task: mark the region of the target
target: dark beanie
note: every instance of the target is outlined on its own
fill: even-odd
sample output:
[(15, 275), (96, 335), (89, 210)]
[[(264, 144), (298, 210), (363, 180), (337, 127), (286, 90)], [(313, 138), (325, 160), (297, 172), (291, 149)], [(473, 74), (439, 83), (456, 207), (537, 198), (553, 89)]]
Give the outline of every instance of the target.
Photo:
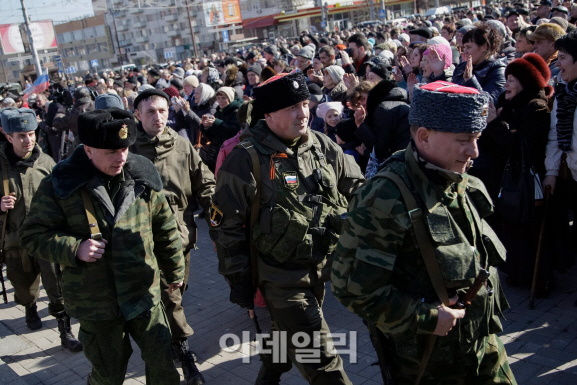
[(261, 83), (252, 90), (258, 107), (263, 114), (274, 112), (296, 104), (309, 99), (310, 97), (304, 74), (301, 72), (283, 73), (278, 74), (266, 81)]
[(133, 104), (135, 111), (138, 107), (138, 103), (139, 105), (140, 101), (151, 97), (151, 96), (155, 95), (163, 97), (167, 100), (167, 103), (169, 103), (170, 99), (168, 95), (164, 92), (160, 90), (154, 89), (147, 89), (139, 94), (135, 99)]
[(106, 110), (95, 110), (83, 113), (78, 118), (78, 132), (81, 143), (88, 146), (101, 149), (109, 149), (114, 150), (128, 147), (135, 143), (136, 139), (136, 123), (132, 114), (128, 111), (117, 108), (110, 108)]
[(335, 133), (344, 143), (354, 142), (358, 139), (355, 133), (357, 129), (357, 127), (354, 119), (347, 119), (342, 121), (338, 122), (335, 128)]
[(531, 53), (527, 53), (521, 58), (515, 59), (506, 67), (505, 76), (512, 75), (520, 82), (524, 90), (531, 91), (537, 91), (544, 88), (546, 95), (551, 97), (553, 89), (549, 84), (551, 73), (549, 68), (543, 58), (537, 54)]

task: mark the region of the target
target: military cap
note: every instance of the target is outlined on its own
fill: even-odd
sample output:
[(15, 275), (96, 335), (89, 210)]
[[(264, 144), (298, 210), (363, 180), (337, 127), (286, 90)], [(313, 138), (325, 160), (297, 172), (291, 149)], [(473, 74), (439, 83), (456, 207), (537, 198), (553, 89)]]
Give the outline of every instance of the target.
[(266, 81), (261, 83), (252, 90), (258, 107), (264, 114), (274, 112), (296, 104), (309, 99), (310, 95), (304, 75), (301, 71), (288, 74), (282, 73), (276, 75)]
[(8, 107), (1, 111), (0, 118), (3, 131), (8, 134), (20, 132), (34, 131), (38, 126), (35, 113), (33, 110), (26, 108), (22, 108)]
[(414, 86), (413, 97), (409, 114), (409, 122), (411, 126), (424, 127), (435, 131), (455, 133), (475, 133), (480, 132), (486, 128), (490, 95), (485, 92), (481, 92), (474, 88), (461, 86), (443, 81), (437, 81), (429, 84), (418, 84)]
[(101, 149), (109, 149), (113, 150), (130, 147), (136, 140), (136, 122), (132, 114), (128, 111), (113, 107), (106, 110), (96, 110), (85, 112), (78, 117), (78, 132), (81, 143), (88, 146)]
[(567, 15), (569, 14), (569, 10), (564, 6), (563, 6), (559, 5), (561, 6), (557, 6), (553, 8), (552, 8), (551, 12), (557, 11), (563, 13)]
[(541, 0), (539, 3), (539, 5), (542, 5), (552, 7), (552, 1), (550, 0)]
[(140, 102), (141, 101), (155, 95), (160, 96), (166, 99), (168, 104), (169, 102), (170, 104), (170, 99), (168, 95), (164, 92), (162, 90), (152, 89), (146, 89), (138, 95), (134, 101), (134, 109), (137, 109)]

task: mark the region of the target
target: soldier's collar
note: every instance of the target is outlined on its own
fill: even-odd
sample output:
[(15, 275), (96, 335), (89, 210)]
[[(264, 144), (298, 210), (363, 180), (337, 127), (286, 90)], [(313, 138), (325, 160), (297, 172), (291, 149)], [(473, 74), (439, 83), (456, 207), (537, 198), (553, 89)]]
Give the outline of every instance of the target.
[(438, 205), (446, 203), (448, 198), (455, 199), (455, 194), (464, 195), (468, 179), (465, 173), (464, 175), (438, 167), (423, 159), (418, 152), (414, 143), (411, 141), (405, 153), (405, 159), (408, 166), (408, 175), (427, 208), (431, 213)]

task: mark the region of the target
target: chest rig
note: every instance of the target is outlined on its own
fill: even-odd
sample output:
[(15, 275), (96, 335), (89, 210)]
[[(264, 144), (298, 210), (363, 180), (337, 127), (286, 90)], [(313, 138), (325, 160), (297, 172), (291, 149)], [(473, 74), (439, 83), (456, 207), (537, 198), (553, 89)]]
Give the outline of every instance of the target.
[(244, 142), (238, 145), (244, 148), (253, 156), (269, 157), (264, 163), (269, 165), (267, 173), (259, 173), (261, 180), (257, 182), (257, 189), (270, 188), (271, 194), (267, 202), (260, 201), (258, 220), (251, 226), (250, 235), (252, 243), (266, 262), (273, 265), (288, 263), (315, 265), (323, 261), (325, 257), (335, 249), (342, 226), (342, 217), (346, 212), (347, 200), (337, 189), (337, 177), (333, 168), (326, 160), (319, 143), (314, 139), (310, 157), (292, 158), (280, 151), (268, 155), (258, 151), (251, 151), (250, 148), (255, 148), (251, 142)]

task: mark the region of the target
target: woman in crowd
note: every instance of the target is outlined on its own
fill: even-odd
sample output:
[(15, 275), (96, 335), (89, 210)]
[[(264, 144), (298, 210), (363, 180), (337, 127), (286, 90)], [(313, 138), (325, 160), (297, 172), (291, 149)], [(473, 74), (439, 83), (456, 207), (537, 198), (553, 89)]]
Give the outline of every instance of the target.
[(225, 71), (225, 75), (224, 86), (230, 87), (234, 89), (237, 99), (242, 99), (243, 93), (244, 79), (242, 73), (236, 65), (230, 63)]
[(348, 90), (343, 80), (345, 72), (343, 68), (339, 66), (334, 65), (324, 68), (323, 73), (323, 93), (328, 96), (328, 101), (343, 102), (346, 98), (347, 92)]
[(239, 99), (235, 99), (235, 90), (229, 87), (221, 87), (216, 94), (216, 98), (218, 106), (214, 115), (208, 114), (203, 115), (201, 120), (202, 126), (201, 128), (202, 134), (210, 143), (202, 147), (200, 153), (202, 160), (214, 174), (218, 152), (222, 144), (228, 139), (236, 135), (240, 130), (240, 124), (237, 117), (237, 112), (243, 101)]
[(452, 65), (452, 55), (451, 48), (444, 44), (437, 44), (429, 47), (423, 54), (423, 58), (421, 62), (423, 76), (421, 81), (425, 83), (437, 81), (446, 81), (451, 82), (454, 68)]
[(470, 87), (489, 93), (493, 101), (496, 102), (504, 89), (505, 81), (505, 68), (507, 64), (506, 58), (496, 59), (497, 54), (501, 48), (502, 39), (498, 31), (494, 28), (485, 23), (483, 23), (463, 35), (463, 60), (455, 69), (453, 76), (453, 82), (459, 85)]
[(341, 121), (342, 117), (343, 106), (341, 102), (327, 102), (319, 105), (317, 109), (317, 116), (323, 119), (325, 123), (325, 127), (324, 132), (329, 138), (336, 142), (335, 132), (335, 128), (339, 121)]
[(202, 72), (200, 81), (203, 83), (210, 85), (215, 91), (217, 91), (221, 85), (220, 75), (217, 69), (213, 67), (205, 67)]
[[(515, 59), (506, 69), (505, 74), (506, 78), (505, 91), (500, 97), (496, 105), (490, 107), (488, 117), (489, 124), (478, 142), (480, 154), (478, 160), (487, 167), (477, 168), (477, 160), (469, 173), (480, 178), (484, 183), (496, 205), (496, 216), (492, 223), (507, 251), (507, 262), (501, 269), (509, 274), (509, 284), (530, 284), (533, 277), (533, 269), (540, 224), (542, 219), (542, 213), (534, 204), (542, 203), (541, 182), (545, 175), (545, 149), (550, 123), (550, 113), (547, 100), (554, 91), (548, 84), (550, 77), (550, 71), (544, 60), (538, 54), (528, 53), (523, 58)], [(535, 214), (525, 223), (515, 223), (511, 217), (504, 215), (500, 209), (499, 198), (503, 171), (508, 160), (512, 166), (519, 167), (524, 163), (525, 167), (532, 167), (535, 173), (536, 195), (531, 192), (530, 207), (524, 208)]]
[(177, 113), (177, 122), (179, 122), (179, 128), (178, 133), (191, 141), (195, 148), (199, 149), (206, 144), (206, 140), (203, 140), (202, 134), (200, 128), (202, 120), (202, 116), (206, 114), (214, 115), (218, 106), (215, 95), (214, 89), (206, 84), (201, 83), (194, 91), (193, 106), (191, 107), (189, 103), (182, 99), (181, 100), (182, 107), (179, 105), (175, 106), (175, 110), (183, 110), (184, 123), (178, 119), (179, 115)]
[(522, 57), (526, 53), (533, 51), (533, 42), (527, 39), (527, 34), (534, 32), (537, 27), (535, 26), (530, 26), (523, 29), (517, 34), (515, 48), (517, 58)]

